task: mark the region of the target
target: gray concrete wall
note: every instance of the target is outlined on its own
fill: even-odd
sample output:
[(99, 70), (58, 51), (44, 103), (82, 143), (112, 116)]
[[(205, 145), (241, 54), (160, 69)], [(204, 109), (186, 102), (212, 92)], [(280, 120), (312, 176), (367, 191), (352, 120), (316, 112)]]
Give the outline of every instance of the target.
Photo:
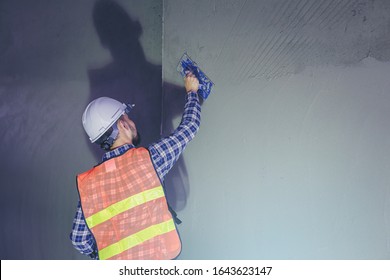
[[(97, 163), (102, 153), (89, 143), (81, 125), (81, 115), (88, 102), (99, 95), (108, 95), (127, 101), (137, 103), (137, 116), (152, 109), (156, 104), (147, 104), (143, 96), (158, 95), (158, 113), (161, 107), (161, 59), (162, 1), (134, 1), (122, 0), (116, 1), (117, 7), (111, 8), (107, 2), (85, 1), (0, 1), (0, 129), (2, 136), (0, 151), (1, 157), (1, 187), (0, 204), (2, 216), (0, 231), (0, 259), (58, 259), (85, 258), (72, 247), (69, 237), (78, 199), (74, 175), (87, 170)], [(159, 119), (152, 134), (146, 134), (146, 138), (160, 134)], [(107, 29), (97, 27), (101, 22)], [(146, 84), (145, 88), (141, 92), (141, 86)]]
[(117, 0), (113, 10), (95, 1), (3, 1), (0, 6), (0, 129), (3, 134), (0, 152), (2, 156), (0, 209), (3, 219), (0, 229), (0, 259), (83, 259), (73, 248), (68, 238), (77, 201), (74, 175), (88, 169), (98, 161), (101, 153), (88, 143), (79, 119), (86, 105), (94, 97), (106, 95), (135, 102), (139, 110), (135, 116), (144, 136), (144, 144), (159, 136), (161, 121), (165, 135), (179, 122), (182, 104), (182, 81), (175, 68), (184, 50), (199, 64), (216, 84), (215, 90), (203, 105), (201, 129), (167, 180), (168, 196), (183, 222), (179, 229), (183, 243), (182, 259), (390, 259), (390, 136), (388, 125), (390, 114), (390, 62), (390, 2), (385, 0), (321, 0), (235, 1), (231, 0), (199, 1), (139, 1)]
[(388, 123), (390, 116), (390, 65), (389, 61), (390, 31), (390, 1), (302, 1), (298, 0), (280, 1), (189, 1), (165, 0), (164, 6), (163, 76), (165, 80), (180, 84), (180, 79), (175, 70), (178, 59), (186, 50), (216, 84), (215, 91), (203, 105), (202, 124), (199, 133), (184, 155), (189, 177), (189, 189), (186, 208), (179, 212), (184, 222), (180, 228), (183, 241), (182, 259), (390, 259), (390, 135)]

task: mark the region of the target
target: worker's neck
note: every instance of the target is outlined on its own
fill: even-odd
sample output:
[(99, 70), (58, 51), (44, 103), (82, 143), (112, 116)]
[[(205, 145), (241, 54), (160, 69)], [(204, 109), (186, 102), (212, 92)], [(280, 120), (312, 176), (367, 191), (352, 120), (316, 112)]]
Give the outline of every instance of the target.
[(130, 141), (122, 139), (117, 139), (113, 144), (111, 148), (111, 150), (115, 149), (126, 144), (131, 145), (133, 145), (132, 141)]

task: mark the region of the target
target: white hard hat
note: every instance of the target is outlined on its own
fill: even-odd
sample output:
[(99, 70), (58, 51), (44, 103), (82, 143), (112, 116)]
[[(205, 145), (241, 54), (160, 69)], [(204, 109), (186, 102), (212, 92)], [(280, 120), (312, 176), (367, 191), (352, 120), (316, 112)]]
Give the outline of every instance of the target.
[(84, 112), (82, 118), (82, 122), (84, 129), (89, 137), (90, 141), (93, 143), (97, 140), (112, 126), (116, 123), (116, 122), (124, 113), (126, 111), (127, 105), (116, 100), (108, 97), (101, 97), (96, 99), (89, 103)]

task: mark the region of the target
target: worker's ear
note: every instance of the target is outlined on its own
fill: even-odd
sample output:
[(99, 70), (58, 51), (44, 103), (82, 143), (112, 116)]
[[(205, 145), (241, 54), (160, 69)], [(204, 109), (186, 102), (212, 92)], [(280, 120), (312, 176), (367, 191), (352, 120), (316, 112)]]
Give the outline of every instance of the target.
[(128, 130), (129, 128), (129, 127), (125, 120), (121, 119), (120, 118), (119, 123), (122, 129)]
[(122, 130), (125, 129), (124, 122), (123, 120), (119, 119), (117, 122), (118, 129)]

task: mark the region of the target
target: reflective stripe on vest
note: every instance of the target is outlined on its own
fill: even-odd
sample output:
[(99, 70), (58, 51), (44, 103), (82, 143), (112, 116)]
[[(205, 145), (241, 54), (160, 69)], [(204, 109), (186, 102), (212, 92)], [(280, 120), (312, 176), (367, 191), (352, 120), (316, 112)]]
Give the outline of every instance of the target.
[(164, 191), (152, 164), (148, 150), (144, 148), (133, 148), (122, 155), (109, 160), (82, 174), (77, 177), (78, 187), (83, 212), (87, 224), (95, 238), (98, 247), (99, 259), (173, 259), (180, 253), (181, 245), (177, 231), (171, 215), (168, 209)]

